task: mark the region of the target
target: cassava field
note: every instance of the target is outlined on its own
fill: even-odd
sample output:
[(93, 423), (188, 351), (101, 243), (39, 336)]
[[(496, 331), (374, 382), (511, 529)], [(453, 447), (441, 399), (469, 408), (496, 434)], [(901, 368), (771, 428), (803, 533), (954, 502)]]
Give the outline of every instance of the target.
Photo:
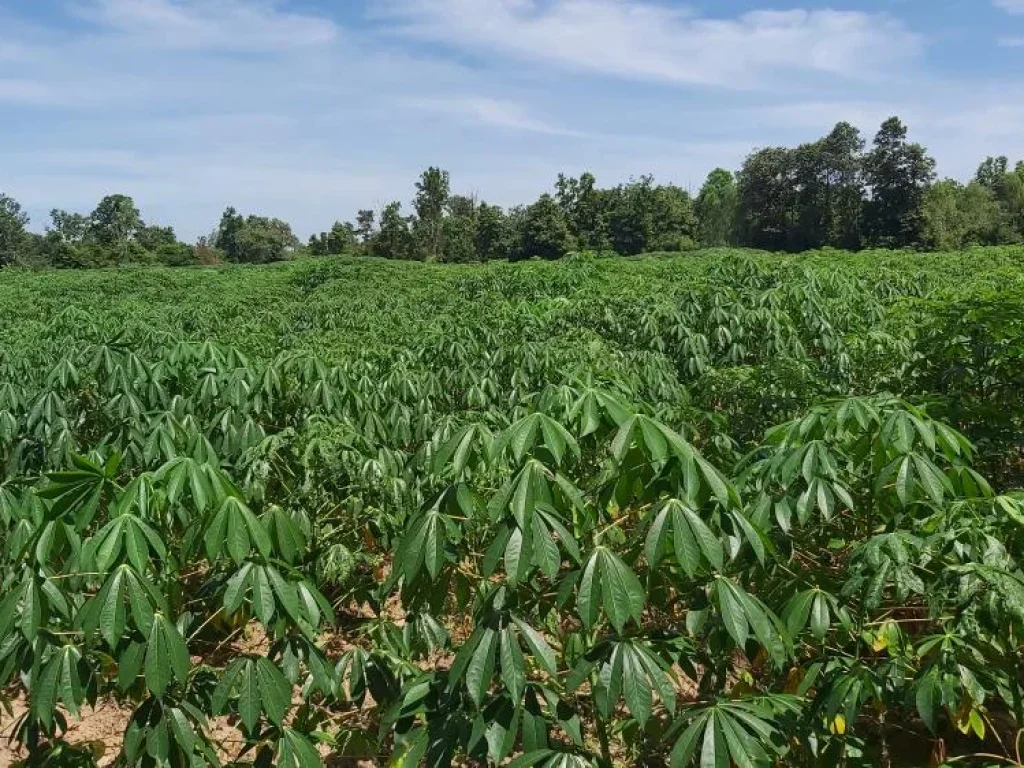
[(727, 250), (634, 259), (577, 256), (560, 262), (462, 267), (343, 258), (251, 268), (0, 273), (0, 659), (2, 762), (44, 766), (370, 765), (671, 766), (679, 767), (1019, 765), (1024, 711), (1024, 497), (1013, 490), (1024, 485), (1024, 248), (993, 248), (950, 254), (871, 252), (779, 256)]

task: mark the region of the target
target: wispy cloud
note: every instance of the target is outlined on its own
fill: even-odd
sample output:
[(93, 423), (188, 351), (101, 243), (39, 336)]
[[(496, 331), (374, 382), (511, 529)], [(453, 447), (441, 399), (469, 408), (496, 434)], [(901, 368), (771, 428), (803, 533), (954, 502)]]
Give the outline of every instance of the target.
[(653, 3), (616, 0), (555, 0), (543, 4), (534, 0), (389, 0), (381, 12), (405, 35), (494, 54), (500, 52), (534, 62), (540, 61), (615, 76), (689, 84), (741, 87), (763, 84), (775, 77), (801, 73), (857, 78), (890, 70), (892, 64), (914, 56), (921, 50), (922, 40), (890, 16), (858, 12), (825, 10), (754, 11), (733, 19), (712, 19)]
[(1011, 14), (1024, 14), (1024, 0), (993, 0), (993, 4), (997, 7)]
[(476, 96), (439, 96), (437, 97), (412, 97), (399, 101), (401, 105), (418, 110), (448, 117), (455, 115), (465, 116), (476, 123), (519, 131), (533, 132), (554, 136), (583, 138), (589, 135), (585, 132), (560, 126), (532, 116), (524, 105), (512, 101)]
[(1024, 47), (1024, 36), (1018, 37), (1001, 37), (998, 42), (1001, 47), (1015, 48)]
[(142, 38), (148, 45), (170, 48), (214, 48), (222, 51), (267, 52), (302, 48), (330, 43), (337, 39), (339, 30), (335, 23), (323, 17), (282, 11), (275, 4), (258, 0), (94, 0), (88, 4), (79, 6), (78, 11), (82, 17), (135, 38)]

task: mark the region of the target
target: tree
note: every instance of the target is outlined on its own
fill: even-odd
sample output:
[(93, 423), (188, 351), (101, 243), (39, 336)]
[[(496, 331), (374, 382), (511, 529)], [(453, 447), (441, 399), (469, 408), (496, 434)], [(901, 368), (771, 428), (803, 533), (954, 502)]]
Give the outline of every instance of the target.
[(416, 232), (420, 248), (427, 261), (439, 261), (443, 255), (443, 218), (450, 194), (450, 177), (448, 172), (435, 167), (430, 167), (416, 184), (416, 193), (414, 204), (417, 218), (416, 225)]
[(698, 225), (698, 239), (703, 247), (719, 247), (731, 245), (735, 242), (735, 232), (738, 197), (738, 193), (734, 174), (722, 168), (717, 168), (709, 174), (697, 197), (694, 207)]
[(532, 205), (527, 208), (524, 217), (520, 258), (540, 257), (546, 259), (556, 259), (575, 249), (576, 244), (563, 211), (551, 194), (544, 194)]
[(51, 224), (47, 229), (47, 233), (54, 233), (59, 240), (64, 243), (79, 243), (83, 241), (88, 231), (89, 221), (87, 217), (77, 213), (72, 213), (57, 208), (50, 211)]
[(1009, 160), (1004, 156), (996, 158), (989, 157), (980, 165), (975, 177), (975, 182), (990, 192), (998, 208), (997, 232), (995, 243), (1015, 243), (1024, 241), (1024, 162), (1018, 164), (1014, 170), (1009, 170)]
[(838, 123), (829, 135), (818, 141), (800, 146), (791, 154), (794, 207), (794, 222), (787, 238), (789, 250), (806, 250), (828, 246), (855, 249), (860, 246), (860, 225), (864, 194), (860, 171), (864, 144), (857, 129), (847, 122)]
[(11, 264), (19, 254), (26, 240), (26, 227), (29, 222), (29, 218), (16, 200), (0, 192), (0, 267)]
[(223, 214), (213, 239), (213, 246), (223, 252), (229, 261), (242, 261), (238, 239), (241, 231), (245, 224), (245, 220), (234, 207), (228, 207)]
[(620, 254), (631, 255), (639, 254), (648, 249), (648, 240), (653, 227), (653, 177), (648, 175), (611, 190), (608, 194), (608, 203), (606, 211), (610, 242), (613, 249)]
[(976, 181), (964, 186), (951, 178), (932, 184), (925, 194), (922, 206), (922, 241), (929, 247), (940, 250), (954, 250), (976, 245), (991, 244), (998, 238), (999, 207), (991, 190)]
[(883, 123), (874, 140), (873, 150), (865, 156), (864, 167), (865, 180), (870, 191), (870, 199), (867, 205), (865, 222), (870, 242), (875, 245), (898, 248), (921, 243), (923, 220), (922, 208), (925, 192), (935, 177), (935, 162), (921, 145), (907, 142), (907, 127), (896, 117), (891, 117)]
[(487, 261), (509, 257), (511, 246), (511, 235), (508, 218), (504, 214), (501, 207), (490, 205), (485, 202), (480, 204), (477, 214), (475, 251), (480, 260)]
[(415, 254), (415, 240), (411, 231), (409, 219), (401, 214), (401, 204), (397, 202), (392, 202), (385, 207), (380, 218), (380, 227), (372, 241), (372, 251), (374, 255), (384, 258), (406, 260), (414, 258)]
[(794, 166), (792, 150), (781, 147), (775, 147), (756, 151), (747, 157), (738, 176), (738, 201), (739, 245), (770, 250), (785, 250), (789, 244), (790, 233), (795, 217), (795, 186), (793, 182)]
[(139, 211), (131, 197), (120, 194), (113, 194), (103, 198), (89, 217), (88, 239), (103, 248), (113, 251), (115, 255), (114, 263), (122, 263), (129, 260), (130, 244), (143, 224)]
[(358, 246), (358, 241), (355, 227), (350, 223), (337, 221), (332, 227), (330, 231), (311, 236), (309, 243), (309, 249), (312, 254), (320, 256), (327, 255), (338, 255), (355, 251)]
[(358, 238), (359, 243), (366, 245), (373, 238), (375, 229), (375, 211), (368, 209), (362, 209), (357, 212), (355, 232)]
[(651, 202), (650, 231), (646, 234), (645, 251), (681, 251), (692, 250), (698, 247), (697, 221), (694, 212), (693, 200), (687, 191), (675, 185), (660, 185), (653, 188)]
[(597, 188), (595, 176), (586, 171), (578, 179), (559, 174), (556, 184), (556, 198), (577, 241), (579, 247), (594, 250), (606, 250), (609, 246), (605, 209), (605, 196), (601, 190)]
[(993, 157), (989, 156), (980, 164), (975, 176), (975, 181), (984, 187), (996, 193), (1002, 185), (1006, 176), (1009, 171), (1009, 162), (1006, 156)]
[(169, 226), (164, 227), (156, 225), (145, 225), (140, 227), (136, 233), (135, 238), (139, 245), (148, 251), (156, 251), (163, 246), (176, 246), (178, 243), (173, 227)]
[(447, 215), (443, 220), (444, 262), (466, 263), (478, 260), (476, 245), (478, 218), (478, 206), (474, 197), (461, 195), (452, 195), (447, 203)]
[[(248, 263), (267, 263), (283, 259), (289, 250), (297, 246), (298, 242), (289, 224), (279, 219), (250, 215), (245, 220), (243, 225), (234, 235), (235, 256), (233, 260)], [(232, 254), (226, 251), (230, 260)]]

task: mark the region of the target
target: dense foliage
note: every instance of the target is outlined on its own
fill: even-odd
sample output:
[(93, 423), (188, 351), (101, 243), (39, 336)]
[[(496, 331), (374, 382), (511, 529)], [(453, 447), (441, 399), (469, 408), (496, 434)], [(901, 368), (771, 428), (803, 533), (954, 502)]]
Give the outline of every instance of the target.
[[(30, 765), (92, 765), (92, 752), (64, 742), (69, 725), (103, 699), (127, 705), (119, 765), (196, 766), (232, 761), (312, 768), (325, 756), (380, 756), (398, 766), (512, 763), (517, 766), (693, 765), (924, 765), (984, 753), (1012, 763), (1022, 706), (1024, 500), (1019, 494), (1024, 393), (1023, 251), (990, 249), (965, 254), (780, 257), (728, 251), (635, 260), (576, 257), (560, 264), (494, 265), (474, 269), (350, 259), (256, 268), (2, 275), (0, 298), (7, 324), (0, 345), (0, 683), (11, 700), (26, 697), (14, 733)], [(241, 746), (225, 755), (213, 728), (235, 728)]]
[(558, 176), (553, 194), (543, 194), (534, 203), (503, 210), (471, 196), (453, 194), (450, 173), (432, 166), (417, 180), (410, 213), (397, 200), (384, 205), (381, 211), (359, 210), (354, 223), (338, 221), (329, 230), (312, 236), (303, 248), (286, 221), (226, 209), (215, 230), (192, 247), (177, 241), (173, 228), (144, 225), (131, 197), (108, 195), (89, 216), (54, 210), (44, 236), (27, 232), (28, 218), (15, 200), (0, 194), (0, 265), (84, 267), (154, 264), (181, 266), (221, 262), (264, 263), (301, 255), (372, 255), (390, 259), (463, 263), (495, 260), (556, 259), (578, 250), (613, 251), (621, 255), (682, 251), (730, 245), (789, 252), (828, 247), (854, 250), (869, 247), (951, 250), (983, 245), (1024, 243), (1024, 160), (1012, 168), (1006, 157), (986, 158), (969, 185), (950, 179), (936, 181), (935, 163), (923, 146), (909, 141), (907, 127), (896, 117), (884, 121), (869, 150), (856, 127), (842, 121), (824, 138), (795, 148), (769, 147), (752, 152), (736, 174), (720, 168), (711, 172), (696, 197), (675, 184), (657, 184), (651, 175), (603, 189), (591, 173)]

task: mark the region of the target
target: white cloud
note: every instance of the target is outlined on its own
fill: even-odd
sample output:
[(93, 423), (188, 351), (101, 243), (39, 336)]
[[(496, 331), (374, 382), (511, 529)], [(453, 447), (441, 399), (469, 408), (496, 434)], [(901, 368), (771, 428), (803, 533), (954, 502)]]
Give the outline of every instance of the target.
[(1006, 47), (1013, 48), (1024, 47), (1024, 36), (1019, 37), (1001, 37), (998, 42), (1001, 47)]
[(997, 7), (1011, 14), (1024, 14), (1024, 0), (993, 0), (993, 4)]
[(921, 50), (922, 40), (890, 16), (849, 11), (819, 10), (754, 11), (733, 19), (706, 18), (666, 6), (630, 0), (556, 0), (543, 4), (534, 0), (389, 0), (382, 13), (405, 35), (490, 53), (502, 52), (534, 62), (544, 61), (582, 70), (624, 77), (688, 84), (746, 88), (799, 72), (856, 79), (885, 72)]
[(332, 43), (338, 36), (338, 27), (326, 18), (280, 11), (274, 4), (260, 0), (95, 0), (79, 8), (80, 14), (91, 21), (157, 47), (196, 49), (213, 48), (224, 51), (276, 51), (309, 47)]
[(487, 97), (471, 96), (441, 96), (437, 97), (413, 97), (401, 100), (400, 104), (415, 109), (444, 116), (461, 115), (481, 124), (519, 131), (533, 132), (555, 136), (582, 138), (588, 136), (585, 132), (563, 127), (532, 116), (527, 108), (515, 102)]

